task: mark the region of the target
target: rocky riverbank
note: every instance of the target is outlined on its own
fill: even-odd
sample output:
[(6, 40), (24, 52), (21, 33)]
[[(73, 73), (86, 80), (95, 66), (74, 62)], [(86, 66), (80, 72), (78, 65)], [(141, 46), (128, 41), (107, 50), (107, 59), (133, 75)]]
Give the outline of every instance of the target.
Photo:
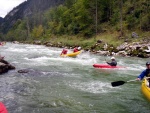
[(94, 51), (97, 53), (101, 55), (114, 56), (122, 56), (126, 57), (124, 56), (136, 57), (145, 58), (149, 58), (150, 56), (150, 43), (142, 43), (138, 42), (128, 43), (126, 42), (121, 45), (116, 47), (116, 48), (112, 46), (108, 46), (107, 44), (104, 45), (103, 50)]
[[(87, 48), (82, 47), (82, 45), (78, 45), (80, 46), (86, 51), (93, 52), (91, 53), (107, 56), (124, 56), (124, 57), (128, 56), (132, 57), (149, 58), (150, 56), (150, 42), (148, 41), (134, 42), (130, 43), (126, 42), (116, 47), (115, 47), (112, 45), (110, 45), (100, 40), (96, 40), (98, 41), (90, 47), (85, 47)], [(62, 48), (66, 46), (66, 45), (64, 45), (60, 42), (54, 44), (50, 42), (46, 41), (48, 42), (35, 41), (33, 42), (22, 42), (24, 43), (40, 45), (44, 45), (48, 47), (57, 47)], [(68, 48), (71, 49), (75, 47), (73, 46), (71, 46), (67, 45)], [(15, 42), (18, 43), (20, 42)], [(76, 47), (76, 44), (75, 45)]]

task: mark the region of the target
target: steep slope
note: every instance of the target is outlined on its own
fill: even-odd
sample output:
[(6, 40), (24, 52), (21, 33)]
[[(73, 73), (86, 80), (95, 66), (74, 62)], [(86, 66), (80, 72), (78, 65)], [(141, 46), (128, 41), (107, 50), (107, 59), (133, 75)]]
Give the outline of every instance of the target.
[(3, 18), (1, 16), (0, 18), (0, 23), (4, 22), (3, 21)]
[(53, 7), (57, 6), (64, 3), (65, 0), (30, 0), (23, 2), (23, 3), (16, 7), (11, 11), (8, 13), (4, 19), (3, 23), (1, 24), (2, 30), (3, 33), (7, 33), (8, 31), (18, 19), (22, 19), (26, 17), (30, 17), (36, 13), (41, 12), (41, 13), (50, 8)]

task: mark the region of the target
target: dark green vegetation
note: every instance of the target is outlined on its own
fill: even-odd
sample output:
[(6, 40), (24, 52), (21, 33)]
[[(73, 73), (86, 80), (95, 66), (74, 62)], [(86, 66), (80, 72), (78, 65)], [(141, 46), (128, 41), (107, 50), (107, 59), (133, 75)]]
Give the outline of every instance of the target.
[[(144, 39), (150, 36), (149, 30), (150, 31), (150, 0), (58, 0), (54, 1), (54, 0), (48, 1), (50, 0), (44, 0), (38, 4), (38, 0), (37, 1), (33, 0), (28, 0), (27, 3), (35, 1), (37, 4), (32, 6), (32, 15), (23, 15), (21, 19), (17, 19), (9, 28), (5, 29), (2, 28), (5, 34), (1, 34), (0, 38), (10, 41), (16, 40), (21, 41), (30, 41), (34, 40), (49, 41), (56, 43), (61, 42), (65, 45), (70, 44), (68, 45), (73, 45), (77, 44), (77, 43), (86, 47), (90, 46), (94, 44), (95, 40), (101, 40), (115, 46), (125, 41), (134, 41), (130, 34), (135, 31), (139, 36), (138, 40)], [(49, 4), (49, 2), (53, 2), (53, 4), (57, 4), (52, 6), (46, 4)], [(40, 5), (41, 8), (37, 8), (36, 5)], [(48, 8), (41, 9), (46, 5)], [(6, 28), (7, 22), (5, 22), (6, 25), (2, 27)]]

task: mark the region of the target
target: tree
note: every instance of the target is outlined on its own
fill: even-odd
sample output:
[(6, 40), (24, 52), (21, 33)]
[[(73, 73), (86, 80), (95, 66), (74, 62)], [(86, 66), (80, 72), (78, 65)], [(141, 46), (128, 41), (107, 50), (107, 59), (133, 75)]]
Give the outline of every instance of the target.
[(123, 32), (122, 19), (122, 12), (123, 2), (124, 1), (120, 0), (120, 25), (121, 37), (123, 36)]
[(32, 34), (33, 39), (37, 39), (41, 37), (43, 34), (44, 30), (42, 25), (37, 26), (39, 27), (34, 27), (34, 29), (33, 29), (31, 34)]

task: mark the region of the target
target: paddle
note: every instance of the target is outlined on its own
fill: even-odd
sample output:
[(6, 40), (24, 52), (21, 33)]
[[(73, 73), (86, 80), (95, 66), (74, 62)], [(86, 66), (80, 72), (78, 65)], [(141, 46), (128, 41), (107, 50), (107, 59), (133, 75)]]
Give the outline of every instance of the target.
[(111, 85), (114, 87), (122, 85), (129, 82), (136, 81), (138, 80), (136, 79), (132, 80), (126, 81), (121, 81), (111, 82)]

